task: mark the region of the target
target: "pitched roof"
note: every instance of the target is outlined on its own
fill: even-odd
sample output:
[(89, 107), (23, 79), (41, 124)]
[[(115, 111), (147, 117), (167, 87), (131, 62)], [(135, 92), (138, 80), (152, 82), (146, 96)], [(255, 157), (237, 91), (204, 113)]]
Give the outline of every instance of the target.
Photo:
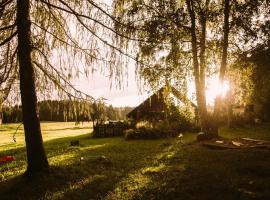
[(166, 109), (166, 105), (164, 101), (164, 92), (165, 90), (169, 90), (175, 97), (185, 104), (189, 104), (193, 107), (196, 108), (197, 106), (190, 100), (184, 95), (172, 86), (168, 84), (166, 84), (144, 101), (131, 111), (127, 114), (127, 117), (131, 117), (136, 118), (135, 116), (136, 116), (138, 112), (145, 113), (158, 113), (162, 112)]

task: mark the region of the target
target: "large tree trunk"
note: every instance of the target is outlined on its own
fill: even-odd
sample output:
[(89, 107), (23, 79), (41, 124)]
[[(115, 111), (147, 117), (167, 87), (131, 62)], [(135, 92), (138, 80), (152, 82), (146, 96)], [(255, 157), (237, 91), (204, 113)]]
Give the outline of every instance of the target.
[(41, 134), (40, 123), (37, 112), (37, 100), (35, 88), (34, 73), (33, 66), (31, 62), (31, 45), (30, 38), (31, 30), (30, 26), (31, 26), (30, 18), (29, 14), (30, 10), (30, 4), (29, 0), (17, 0), (17, 19), (18, 41), (18, 56), (19, 62), (20, 84), (21, 97), (23, 117), (23, 121), (25, 134), (25, 138), (27, 154), (27, 162), (28, 164), (26, 174), (31, 175), (41, 172), (48, 171), (49, 167), (47, 159), (43, 145), (42, 135)]
[(191, 31), (192, 48), (192, 52), (193, 66), (195, 81), (196, 92), (198, 111), (201, 130), (208, 133), (208, 118), (206, 104), (205, 98), (204, 79), (205, 78), (201, 79), (199, 62), (198, 61), (197, 41), (196, 30), (196, 20), (194, 8), (192, 0), (186, 0), (186, 2), (188, 9), (191, 21), (191, 26), (190, 33)]
[[(223, 38), (222, 54), (220, 70), (219, 79), (220, 84), (223, 85), (224, 83), (225, 74), (227, 66), (227, 59), (228, 47), (229, 29), (229, 22), (230, 4), (230, 0), (224, 0), (224, 15)], [(218, 95), (215, 100), (214, 117), (217, 119), (219, 119), (219, 114), (221, 110), (222, 104), (222, 100), (221, 95)]]

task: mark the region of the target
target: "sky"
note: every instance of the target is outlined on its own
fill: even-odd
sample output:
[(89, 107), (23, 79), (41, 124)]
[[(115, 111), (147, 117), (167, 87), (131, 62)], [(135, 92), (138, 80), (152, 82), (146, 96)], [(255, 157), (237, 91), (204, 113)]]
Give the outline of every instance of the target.
[[(110, 105), (117, 107), (122, 107), (127, 106), (134, 107), (140, 104), (154, 92), (145, 88), (139, 88), (139, 87), (135, 78), (135, 68), (132, 66), (130, 66), (128, 72), (128, 86), (124, 80), (124, 84), (123, 82), (124, 87), (122, 89), (111, 87), (111, 82), (106, 75), (98, 73), (93, 74), (88, 77), (90, 78), (81, 78), (75, 82), (75, 87), (80, 90), (94, 97), (94, 98), (98, 98), (102, 97), (106, 99), (105, 102)], [(214, 104), (214, 100), (217, 94), (221, 94), (224, 97), (228, 91), (230, 86), (226, 80), (224, 86), (219, 85), (218, 77), (212, 77), (207, 80), (206, 95), (207, 104), (211, 106)], [(188, 98), (192, 100), (196, 103), (194, 99), (195, 87), (194, 82), (190, 82), (188, 85)]]
[(135, 67), (131, 65), (128, 69), (128, 86), (125, 80), (122, 89), (117, 88), (113, 86), (111, 88), (111, 82), (109, 78), (104, 74), (98, 73), (96, 72), (87, 78), (81, 78), (75, 82), (75, 87), (80, 90), (94, 97), (94, 98), (98, 98), (102, 97), (106, 99), (105, 102), (110, 105), (110, 104), (116, 107), (120, 107), (129, 106), (134, 107), (138, 105), (146, 99), (150, 95), (151, 91), (147, 91), (141, 92), (139, 87), (135, 78)]

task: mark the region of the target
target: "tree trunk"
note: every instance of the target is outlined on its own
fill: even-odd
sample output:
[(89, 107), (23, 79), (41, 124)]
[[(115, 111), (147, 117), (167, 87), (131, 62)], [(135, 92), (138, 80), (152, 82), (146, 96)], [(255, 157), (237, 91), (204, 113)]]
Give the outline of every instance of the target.
[(27, 154), (27, 162), (28, 164), (26, 174), (30, 176), (40, 172), (48, 171), (49, 166), (43, 145), (43, 142), (41, 132), (40, 123), (37, 112), (37, 100), (35, 88), (34, 73), (33, 66), (31, 62), (31, 45), (30, 38), (31, 30), (30, 26), (31, 26), (30, 18), (29, 14), (30, 10), (30, 4), (29, 0), (17, 0), (17, 19), (18, 41), (18, 55), (19, 63), (20, 85), (22, 108), (24, 129), (25, 133), (25, 138)]
[[(220, 70), (219, 79), (220, 85), (223, 85), (224, 83), (225, 74), (227, 66), (227, 60), (228, 46), (229, 28), (229, 23), (230, 5), (230, 0), (224, 0), (224, 15), (223, 38), (222, 54)], [(215, 101), (214, 116), (217, 119), (219, 119), (219, 114), (221, 110), (222, 105), (222, 101), (221, 94), (217, 96)]]
[(210, 0), (206, 0), (204, 7), (204, 11), (201, 15), (200, 18), (201, 29), (200, 46), (200, 81), (202, 94), (202, 104), (206, 106), (205, 86), (205, 77), (206, 61), (205, 57), (206, 43), (206, 25), (207, 27), (206, 18), (206, 12), (208, 9), (208, 5), (209, 7)]
[(0, 101), (0, 126), (2, 124), (3, 116), (2, 107), (2, 103)]
[(232, 117), (233, 113), (232, 106), (232, 93), (233, 92), (229, 91), (227, 97), (227, 126), (230, 128), (232, 128)]
[(195, 81), (196, 91), (197, 103), (199, 118), (201, 130), (208, 133), (208, 118), (206, 105), (205, 96), (205, 91), (203, 88), (204, 84), (201, 82), (205, 79), (201, 80), (199, 61), (198, 63), (198, 59), (197, 43), (196, 28), (196, 21), (194, 9), (192, 0), (186, 0), (186, 2), (191, 21), (191, 30), (190, 28), (191, 33), (192, 47), (192, 52), (193, 66)]

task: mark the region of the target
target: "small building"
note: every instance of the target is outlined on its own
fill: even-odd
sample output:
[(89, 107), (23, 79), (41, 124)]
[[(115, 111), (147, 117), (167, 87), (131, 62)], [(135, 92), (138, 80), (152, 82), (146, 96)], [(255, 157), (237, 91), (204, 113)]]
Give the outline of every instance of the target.
[(147, 99), (127, 114), (127, 117), (136, 121), (140, 120), (141, 119), (164, 119), (164, 118), (166, 114), (166, 109), (168, 108), (168, 104), (172, 99), (176, 99), (180, 104), (190, 104), (196, 111), (196, 105), (184, 95), (182, 94), (176, 89), (172, 86), (171, 86), (167, 84), (161, 88)]

